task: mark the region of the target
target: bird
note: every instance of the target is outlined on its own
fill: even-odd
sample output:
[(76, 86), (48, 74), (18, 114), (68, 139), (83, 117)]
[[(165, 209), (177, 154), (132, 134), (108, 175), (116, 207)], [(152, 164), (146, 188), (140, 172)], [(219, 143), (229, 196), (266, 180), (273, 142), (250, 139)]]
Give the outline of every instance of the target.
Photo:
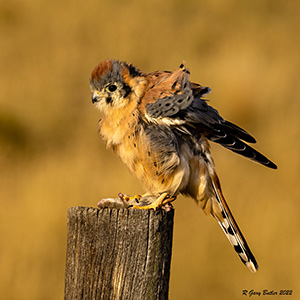
[[(130, 63), (112, 59), (107, 59), (96, 66), (93, 70), (90, 77), (90, 86), (92, 97), (92, 102), (102, 114), (99, 124), (99, 132), (107, 147), (112, 149), (127, 166), (130, 172), (140, 181), (146, 192), (143, 196), (137, 195), (131, 198), (120, 196), (124, 200), (135, 199), (137, 204), (132, 207), (139, 209), (158, 209), (163, 205), (174, 200), (180, 193), (193, 198), (203, 210), (206, 215), (211, 215), (215, 218), (241, 260), (251, 272), (255, 273), (258, 269), (258, 264), (234, 218), (223, 194), (210, 149), (210, 141), (218, 144), (253, 161), (272, 169), (278, 168), (272, 161), (249, 145), (257, 141), (245, 130), (222, 117), (217, 110), (208, 104), (208, 100), (204, 98), (212, 89), (190, 81), (190, 72), (183, 61), (175, 71), (158, 71), (147, 73), (141, 71)], [(150, 204), (141, 205), (138, 200), (142, 197), (148, 197), (154, 199)]]

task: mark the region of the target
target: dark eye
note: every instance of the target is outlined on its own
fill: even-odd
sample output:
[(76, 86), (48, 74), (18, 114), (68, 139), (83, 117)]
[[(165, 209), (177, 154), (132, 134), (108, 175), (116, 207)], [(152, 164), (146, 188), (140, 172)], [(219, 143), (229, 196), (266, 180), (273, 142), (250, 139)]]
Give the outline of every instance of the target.
[(111, 84), (106, 87), (106, 88), (109, 92), (113, 92), (117, 90), (117, 86), (115, 84)]

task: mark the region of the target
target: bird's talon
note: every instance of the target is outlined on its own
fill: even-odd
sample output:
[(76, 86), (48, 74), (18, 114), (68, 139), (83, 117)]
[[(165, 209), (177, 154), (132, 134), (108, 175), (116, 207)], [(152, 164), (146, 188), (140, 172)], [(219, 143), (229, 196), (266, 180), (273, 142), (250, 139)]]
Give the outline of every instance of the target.
[[(164, 192), (154, 199), (155, 200), (147, 204), (146, 200), (142, 205), (133, 205), (133, 208), (136, 209), (152, 209), (156, 210), (160, 208), (164, 205), (170, 202), (175, 200), (176, 197), (169, 197), (168, 193)], [(154, 197), (154, 195), (147, 195), (143, 197), (142, 198), (150, 199)]]

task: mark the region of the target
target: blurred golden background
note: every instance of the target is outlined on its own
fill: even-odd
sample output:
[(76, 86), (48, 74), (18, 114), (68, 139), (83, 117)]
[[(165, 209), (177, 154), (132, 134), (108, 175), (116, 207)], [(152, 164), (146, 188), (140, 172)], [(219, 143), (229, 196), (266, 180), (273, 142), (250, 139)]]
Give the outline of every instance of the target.
[(178, 0), (128, 1), (79, 1), (11, 0), (0, 3), (1, 42), (0, 55), (0, 168), (0, 294), (1, 299), (63, 299), (66, 240), (66, 211), (69, 206), (95, 206), (99, 199), (114, 196), (120, 191), (129, 194), (142, 193), (141, 187), (115, 155), (107, 150), (98, 136), (97, 122), (101, 115), (92, 107), (88, 76), (97, 63), (109, 57), (127, 61), (147, 72), (158, 70), (175, 70), (184, 59), (191, 72), (191, 80), (211, 87), (210, 104), (219, 110), (222, 116), (248, 130), (258, 141), (257, 148), (279, 165), (279, 169), (274, 171), (244, 159), (217, 145), (211, 145), (225, 196), (261, 267), (257, 274), (251, 274), (241, 263), (217, 224), (212, 218), (207, 218), (191, 199), (180, 197), (174, 204), (176, 210), (173, 254), (171, 270), (170, 299), (242, 299), (242, 290), (267, 290), (294, 289), (294, 295), (299, 294), (299, 262), (300, 190), (299, 186), (300, 164), (299, 146), (300, 142), (300, 99), (298, 91), (300, 72), (300, 1), (249, 0), (207, 1)]

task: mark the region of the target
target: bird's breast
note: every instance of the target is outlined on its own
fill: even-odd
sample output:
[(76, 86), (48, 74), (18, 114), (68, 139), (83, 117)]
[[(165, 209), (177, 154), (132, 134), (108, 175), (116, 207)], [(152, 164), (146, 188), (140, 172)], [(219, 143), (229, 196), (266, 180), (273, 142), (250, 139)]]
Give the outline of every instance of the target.
[(186, 144), (182, 144), (179, 153), (174, 144), (174, 148), (170, 147), (170, 140), (168, 145), (153, 143), (142, 127), (138, 130), (134, 131), (127, 135), (121, 144), (113, 147), (114, 151), (118, 154), (121, 159), (127, 166), (132, 174), (134, 174), (147, 192), (154, 193), (168, 192), (172, 195), (177, 195), (188, 183), (190, 172), (190, 168), (189, 161), (192, 155), (190, 150)]

